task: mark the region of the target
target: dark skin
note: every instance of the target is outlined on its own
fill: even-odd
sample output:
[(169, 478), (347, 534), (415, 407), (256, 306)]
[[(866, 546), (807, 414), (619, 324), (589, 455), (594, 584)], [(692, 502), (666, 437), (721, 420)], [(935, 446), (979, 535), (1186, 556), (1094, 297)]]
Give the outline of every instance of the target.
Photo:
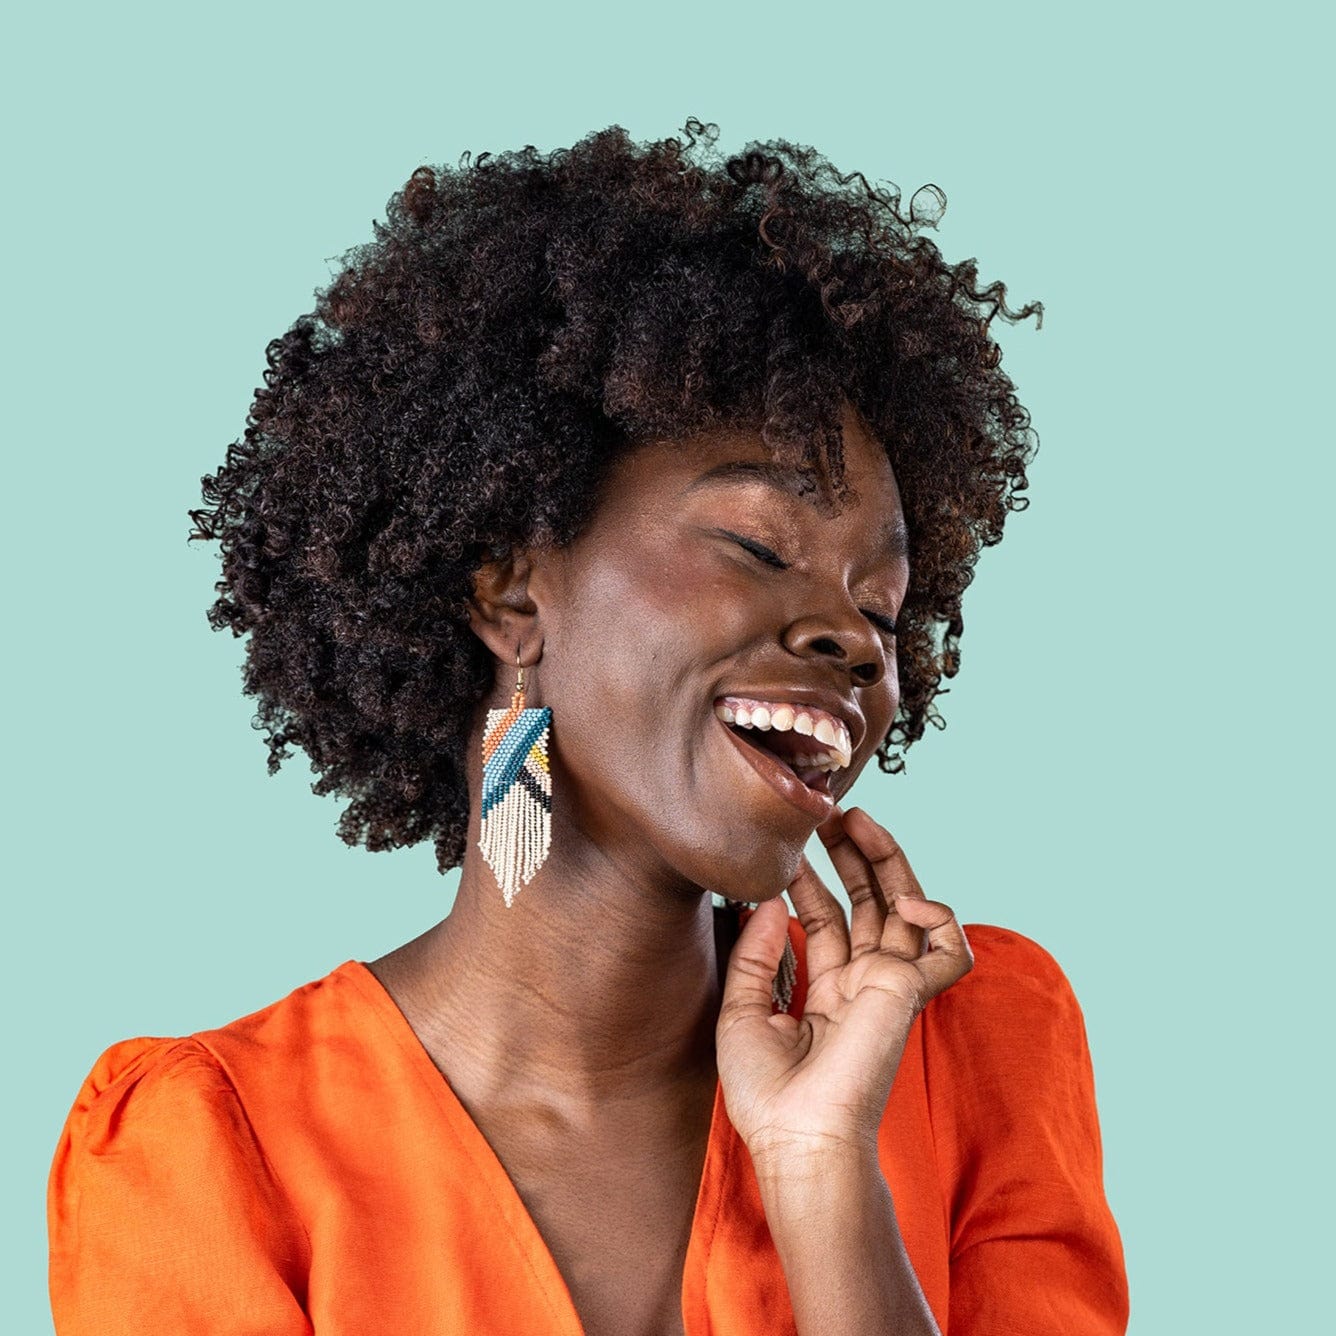
[[(836, 799), (846, 793), (888, 730), (899, 700), (893, 637), (883, 624), (897, 614), (909, 583), (899, 493), (884, 449), (850, 408), (843, 422), (849, 501), (836, 513), (823, 491), (803, 498), (754, 476), (699, 483), (721, 461), (770, 462), (759, 434), (731, 433), (639, 447), (614, 465), (591, 522), (570, 547), (521, 550), (483, 566), (476, 576), (471, 625), (499, 661), (496, 689), (479, 707), (470, 746), (471, 828), (455, 906), (442, 923), (370, 965), (505, 1167), (559, 1268), (589, 1334), (680, 1334), (682, 1273), (718, 1081), (732, 1122), (752, 1153), (801, 1330), (813, 1329), (835, 1265), (880, 1267), (880, 1287), (859, 1282), (881, 1308), (822, 1314), (825, 1332), (872, 1330), (891, 1313), (904, 1333), (935, 1331), (901, 1247), (879, 1245), (874, 1260), (856, 1258), (842, 1232), (897, 1231), (875, 1162), (875, 1132), (913, 1015), (969, 967), (968, 948), (949, 908), (925, 899), (893, 838), (858, 809), (818, 822), (749, 772), (713, 714), (714, 699), (728, 693), (783, 700), (785, 685), (833, 691), (858, 713), (851, 763), (831, 783)], [(529, 704), (553, 708), (551, 855), (508, 909), (478, 846), (484, 711), (509, 705), (519, 652)], [(786, 933), (785, 887), (809, 933), (809, 1001), (804, 1019), (770, 1016), (769, 989)], [(727, 959), (717, 949), (710, 892), (760, 904)], [(853, 926), (802, 855), (817, 828), (853, 902)], [(819, 1221), (828, 1207), (832, 1230), (815, 1245), (790, 1220)], [(840, 1200), (801, 1199), (802, 1183), (840, 1184)], [(738, 545), (737, 536), (760, 544), (788, 564), (783, 570)]]

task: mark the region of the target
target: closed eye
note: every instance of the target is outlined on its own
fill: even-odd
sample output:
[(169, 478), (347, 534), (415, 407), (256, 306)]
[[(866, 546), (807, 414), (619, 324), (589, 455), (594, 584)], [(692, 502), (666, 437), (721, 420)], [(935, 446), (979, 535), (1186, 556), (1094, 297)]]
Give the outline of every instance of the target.
[[(726, 531), (721, 531), (749, 553), (769, 566), (782, 570), (788, 569), (788, 563), (767, 547), (743, 536)], [(895, 621), (883, 615), (863, 609), (864, 615), (886, 634), (893, 637), (898, 633)]]
[(729, 534), (738, 544), (753, 555), (767, 564), (779, 569), (788, 569), (788, 564), (772, 551), (760, 544), (739, 535)]

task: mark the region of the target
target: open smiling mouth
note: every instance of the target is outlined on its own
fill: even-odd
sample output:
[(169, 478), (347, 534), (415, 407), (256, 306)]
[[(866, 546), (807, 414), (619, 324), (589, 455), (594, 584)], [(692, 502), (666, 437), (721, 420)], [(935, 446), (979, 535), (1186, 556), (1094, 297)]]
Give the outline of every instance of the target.
[(714, 713), (728, 737), (756, 773), (789, 802), (817, 820), (824, 820), (834, 806), (832, 786), (834, 778), (847, 767), (850, 757), (847, 733), (841, 724), (835, 729), (828, 723), (817, 724), (818, 737), (813, 735), (811, 715), (805, 714), (794, 727), (796, 711), (784, 705), (774, 712), (778, 722), (772, 723), (772, 712), (763, 706), (758, 715), (729, 697), (715, 703)]

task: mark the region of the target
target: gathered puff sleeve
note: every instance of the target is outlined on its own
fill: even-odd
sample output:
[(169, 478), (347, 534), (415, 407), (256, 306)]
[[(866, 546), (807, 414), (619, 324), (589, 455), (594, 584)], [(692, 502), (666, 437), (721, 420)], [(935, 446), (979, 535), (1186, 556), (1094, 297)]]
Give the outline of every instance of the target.
[(1082, 1012), (1067, 979), (1050, 953), (1024, 935), (988, 925), (972, 925), (966, 930), (975, 956), (975, 969), (935, 999), (923, 1013), (927, 1086), (934, 1144), (948, 1193), (946, 1208), (950, 1231), (950, 1336), (1122, 1336), (1128, 1323), (1128, 1291), (1121, 1237), (1105, 1197), (1101, 1144), (1092, 1066)]
[(260, 1149), (232, 1084), (210, 1052), (194, 1039), (137, 1038), (116, 1043), (102, 1055), (83, 1084), (60, 1136), (48, 1181), (49, 1283), (57, 1336), (138, 1336), (159, 1332), (185, 1336), (296, 1336), (313, 1330), (304, 1312), (310, 1242)]

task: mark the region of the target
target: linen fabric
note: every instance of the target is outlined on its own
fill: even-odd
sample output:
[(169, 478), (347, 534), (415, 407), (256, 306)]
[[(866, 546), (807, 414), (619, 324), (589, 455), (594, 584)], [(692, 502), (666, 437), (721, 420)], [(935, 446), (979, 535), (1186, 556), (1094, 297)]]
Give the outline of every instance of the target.
[[(50, 1295), (58, 1336), (304, 1336), (426, 1336), (582, 1332), (567, 1286), (503, 1166), (384, 988), (364, 964), (351, 960), (250, 1016), (185, 1037), (138, 1037), (108, 1047), (84, 1081), (59, 1139), (49, 1179)], [(1083, 1017), (1070, 985), (1050, 953), (1019, 932), (966, 924), (975, 969), (929, 1003), (914, 1022), (880, 1127), (879, 1155), (909, 1257), (943, 1333), (960, 1336), (1110, 1336), (1126, 1331), (1128, 1296), (1121, 1240), (1105, 1196), (1094, 1083)], [(782, 1269), (768, 1230), (749, 1154), (729, 1122), (718, 1085), (683, 1277), (682, 1308), (686, 1336), (784, 1336), (796, 1330)], [(803, 929), (789, 917), (798, 976), (790, 1011), (801, 1015), (807, 980)]]

